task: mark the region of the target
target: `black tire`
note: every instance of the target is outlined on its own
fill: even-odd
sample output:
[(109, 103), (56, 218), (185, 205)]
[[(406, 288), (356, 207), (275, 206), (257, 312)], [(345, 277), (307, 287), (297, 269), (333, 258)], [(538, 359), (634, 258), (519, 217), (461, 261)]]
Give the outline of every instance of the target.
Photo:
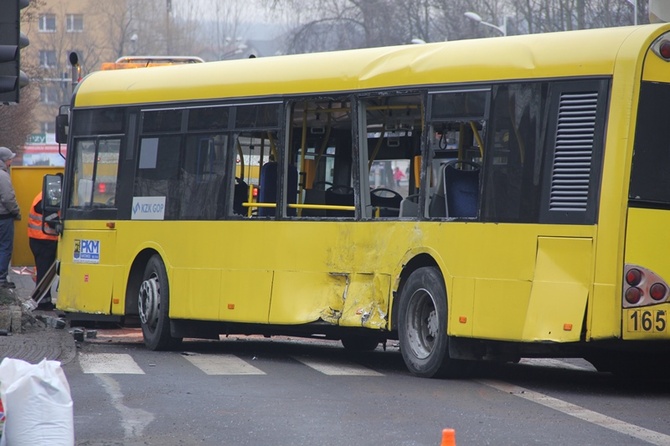
[(153, 255), (147, 263), (139, 291), (138, 302), (138, 307), (145, 346), (151, 350), (172, 350), (181, 344), (182, 338), (175, 338), (170, 335), (169, 304), (169, 284), (165, 267), (159, 255)]
[(367, 352), (375, 350), (379, 344), (380, 340), (377, 337), (360, 335), (358, 336), (344, 336), (341, 338), (341, 342), (345, 349), (350, 351), (359, 352)]
[(466, 370), (466, 362), (449, 358), (449, 339), (447, 335), (447, 303), (446, 288), (442, 277), (438, 269), (434, 267), (422, 267), (411, 273), (401, 292), (399, 303), (398, 331), (401, 353), (406, 365), (412, 374), (422, 377), (432, 378), (447, 377), (461, 377)]

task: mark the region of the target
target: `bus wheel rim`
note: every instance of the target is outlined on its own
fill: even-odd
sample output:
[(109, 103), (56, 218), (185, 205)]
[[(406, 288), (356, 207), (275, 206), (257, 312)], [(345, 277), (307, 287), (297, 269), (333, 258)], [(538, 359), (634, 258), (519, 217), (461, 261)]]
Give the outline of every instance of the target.
[(154, 276), (142, 282), (140, 289), (140, 294), (138, 302), (139, 306), (139, 314), (141, 322), (151, 328), (155, 327), (158, 319), (158, 309), (160, 301), (160, 294), (158, 282)]
[(410, 300), (408, 310), (407, 329), (409, 346), (415, 356), (419, 359), (425, 359), (429, 357), (433, 350), (436, 341), (438, 337), (439, 323), (436, 308), (433, 297), (427, 289), (418, 289), (412, 296)]

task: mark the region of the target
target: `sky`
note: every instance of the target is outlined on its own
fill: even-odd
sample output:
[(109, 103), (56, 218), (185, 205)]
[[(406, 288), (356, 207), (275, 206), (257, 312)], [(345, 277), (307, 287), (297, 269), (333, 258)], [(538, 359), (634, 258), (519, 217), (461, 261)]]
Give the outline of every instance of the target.
[(194, 14), (206, 21), (222, 20), (223, 17), (239, 14), (241, 24), (239, 27), (241, 36), (230, 36), (256, 40), (269, 40), (274, 38), (284, 31), (284, 27), (276, 22), (276, 18), (270, 17), (268, 11), (260, 5), (259, 0), (171, 0), (174, 16)]

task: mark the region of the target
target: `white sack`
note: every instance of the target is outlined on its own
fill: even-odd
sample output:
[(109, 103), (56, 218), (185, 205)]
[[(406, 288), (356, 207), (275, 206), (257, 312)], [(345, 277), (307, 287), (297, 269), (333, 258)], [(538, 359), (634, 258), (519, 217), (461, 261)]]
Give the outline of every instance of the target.
[(69, 385), (58, 361), (44, 360), (35, 365), (14, 358), (4, 358), (0, 364), (0, 392), (5, 410), (6, 418), (0, 446), (74, 446), (73, 406)]

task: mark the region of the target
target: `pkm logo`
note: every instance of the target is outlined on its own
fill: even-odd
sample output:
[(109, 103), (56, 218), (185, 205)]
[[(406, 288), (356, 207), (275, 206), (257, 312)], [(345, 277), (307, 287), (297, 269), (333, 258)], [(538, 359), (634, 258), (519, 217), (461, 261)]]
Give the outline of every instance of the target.
[(82, 240), (80, 246), (81, 253), (90, 254), (95, 254), (99, 253), (100, 249), (100, 241), (96, 240)]
[(75, 239), (74, 242), (73, 257), (75, 262), (86, 263), (99, 263), (101, 247), (100, 240)]

